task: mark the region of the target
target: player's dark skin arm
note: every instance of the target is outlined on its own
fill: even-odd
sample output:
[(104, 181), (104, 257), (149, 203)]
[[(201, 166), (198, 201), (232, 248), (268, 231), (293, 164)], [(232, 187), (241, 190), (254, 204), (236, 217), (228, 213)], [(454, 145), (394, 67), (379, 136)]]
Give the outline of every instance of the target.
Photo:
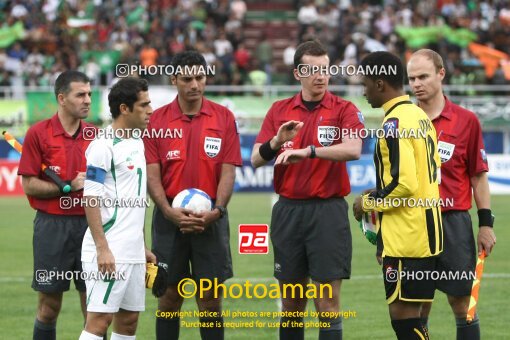
[[(22, 176), (22, 186), (25, 193), (27, 195), (42, 199), (46, 198), (50, 198), (57, 197), (62, 195), (58, 187), (55, 183), (43, 180), (35, 176)], [(79, 172), (77, 176), (71, 181), (71, 191), (78, 191), (83, 189), (85, 177), (85, 172)]]
[[(471, 177), (471, 185), (473, 189), (473, 193), (476, 204), (478, 209), (490, 209), (490, 193), (487, 172), (483, 172)], [(489, 256), (496, 242), (496, 236), (492, 227), (488, 226), (480, 226), (477, 239), (478, 253), (480, 255), (483, 248), (485, 250), (486, 256)]]
[(170, 220), (181, 228), (184, 226), (195, 226), (202, 222), (201, 220), (190, 215), (192, 211), (187, 209), (179, 208), (172, 208), (168, 202), (161, 180), (161, 174), (160, 165), (157, 163), (147, 164), (148, 191), (151, 198), (162, 212), (166, 219)]
[[(235, 165), (231, 164), (226, 164), (222, 164), (222, 169), (218, 185), (217, 192), (217, 196), (215, 205), (220, 206), (226, 207), (227, 206), (232, 194), (235, 181)], [(215, 221), (220, 218), (220, 211), (217, 209), (213, 209), (213, 210), (194, 215), (203, 219), (201, 226), (206, 227)]]
[(87, 203), (84, 209), (89, 227), (96, 246), (98, 270), (103, 273), (115, 273), (115, 259), (110, 249), (103, 229), (100, 209), (97, 203), (99, 201), (99, 197), (95, 196), (86, 196)]

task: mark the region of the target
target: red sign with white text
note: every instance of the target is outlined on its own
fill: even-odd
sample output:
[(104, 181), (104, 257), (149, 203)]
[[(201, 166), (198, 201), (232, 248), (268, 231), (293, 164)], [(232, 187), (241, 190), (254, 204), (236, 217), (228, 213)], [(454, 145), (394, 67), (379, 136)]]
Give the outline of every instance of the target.
[(239, 227), (238, 237), (239, 241), (239, 254), (268, 254), (269, 250), (269, 226), (266, 224), (240, 224)]
[(21, 183), (21, 176), (18, 176), (17, 174), (19, 162), (5, 161), (0, 161), (0, 196), (19, 196), (24, 194)]

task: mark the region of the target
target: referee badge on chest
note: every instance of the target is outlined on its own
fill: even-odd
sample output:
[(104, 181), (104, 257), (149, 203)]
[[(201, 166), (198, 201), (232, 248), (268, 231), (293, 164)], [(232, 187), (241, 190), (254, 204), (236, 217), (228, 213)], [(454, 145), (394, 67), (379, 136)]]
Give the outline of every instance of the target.
[(208, 156), (212, 158), (216, 157), (219, 153), (221, 149), (221, 144), (222, 138), (205, 137), (204, 144), (204, 150), (207, 155)]
[(330, 146), (333, 142), (335, 140), (336, 134), (338, 128), (334, 126), (318, 126), (317, 135), (318, 140), (320, 144), (324, 147)]
[(442, 141), (438, 141), (438, 151), (441, 161), (441, 163), (444, 163), (448, 161), (452, 156), (456, 145)]

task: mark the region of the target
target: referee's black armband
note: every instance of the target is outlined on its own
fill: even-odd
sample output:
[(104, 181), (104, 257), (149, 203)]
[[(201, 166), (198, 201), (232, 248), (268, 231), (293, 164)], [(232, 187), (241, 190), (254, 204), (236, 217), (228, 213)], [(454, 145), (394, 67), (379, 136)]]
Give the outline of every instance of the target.
[(480, 209), (477, 211), (479, 222), (479, 227), (484, 226), (486, 226), (493, 227), (494, 221), (494, 217), (490, 209)]
[(271, 139), (261, 145), (259, 149), (259, 153), (262, 158), (267, 161), (271, 161), (277, 155), (278, 151), (279, 150), (273, 150), (271, 147), (270, 143), (272, 139), (271, 137)]

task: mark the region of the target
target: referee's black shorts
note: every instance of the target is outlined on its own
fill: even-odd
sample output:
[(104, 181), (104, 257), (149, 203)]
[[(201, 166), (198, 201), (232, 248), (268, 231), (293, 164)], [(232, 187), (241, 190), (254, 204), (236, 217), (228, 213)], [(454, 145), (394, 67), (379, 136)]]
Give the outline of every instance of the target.
[(299, 200), (289, 199), (281, 196), (273, 208), (271, 223), (271, 238), (274, 250), (274, 276), (279, 280), (289, 282), (300, 280), (308, 277), (317, 282), (329, 282), (341, 279), (348, 279), (351, 273), (352, 241), (348, 215), (348, 205), (344, 198), (317, 199)]
[(212, 280), (216, 278), (218, 282), (222, 282), (233, 276), (232, 262), (230, 246), (230, 235), (228, 217), (228, 213), (207, 227), (203, 233), (195, 234), (183, 234), (175, 223), (166, 219), (156, 205), (153, 212), (152, 229), (152, 250), (157, 258), (158, 264), (163, 266), (168, 271), (168, 285), (177, 285), (181, 279), (190, 277), (195, 280), (204, 279)]
[(83, 238), (88, 226), (87, 221), (85, 216), (70, 216), (49, 214), (41, 211), (37, 211), (34, 221), (33, 248), (34, 266), (34, 272), (32, 284), (32, 289), (45, 293), (57, 293), (69, 290), (70, 286), (70, 280), (65, 278), (71, 278), (71, 272), (73, 272), (72, 278), (74, 279), (76, 289), (83, 292), (86, 290), (85, 283), (81, 278), (80, 274), (82, 270), (81, 253)]
[(475, 270), (477, 253), (471, 218), (467, 211), (449, 211), (442, 213), (442, 218), (444, 237), (443, 252), (439, 255), (438, 262), (438, 270), (443, 274), (440, 276), (448, 278), (436, 281), (436, 288), (445, 293), (452, 296), (471, 296), (472, 280)]

